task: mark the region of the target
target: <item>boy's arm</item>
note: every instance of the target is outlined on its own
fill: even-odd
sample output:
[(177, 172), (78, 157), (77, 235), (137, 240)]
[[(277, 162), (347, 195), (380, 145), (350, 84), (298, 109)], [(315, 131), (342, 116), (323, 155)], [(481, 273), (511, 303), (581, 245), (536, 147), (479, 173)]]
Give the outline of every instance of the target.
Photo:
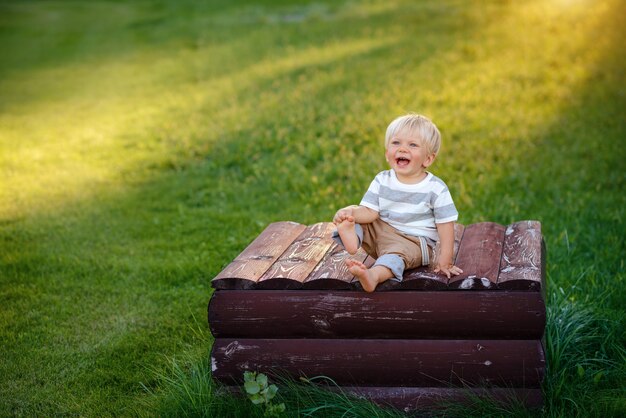
[(435, 267), (435, 272), (443, 272), (449, 279), (453, 275), (458, 275), (463, 272), (463, 271), (452, 263), (454, 248), (454, 222), (447, 222), (445, 223), (440, 223), (436, 224), (440, 240), (440, 252), (436, 269)]
[(342, 222), (350, 217), (352, 217), (355, 223), (364, 224), (371, 223), (379, 218), (379, 213), (372, 209), (371, 209), (364, 206), (352, 205), (338, 210), (333, 219), (333, 223), (337, 224)]

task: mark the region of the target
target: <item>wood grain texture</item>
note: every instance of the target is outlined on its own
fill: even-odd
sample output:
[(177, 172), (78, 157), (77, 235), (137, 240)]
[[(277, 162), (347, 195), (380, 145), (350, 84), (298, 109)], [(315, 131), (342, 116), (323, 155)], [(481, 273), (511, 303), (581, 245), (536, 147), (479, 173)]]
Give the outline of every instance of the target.
[(369, 400), (382, 406), (390, 406), (405, 412), (410, 412), (427, 409), (445, 409), (450, 403), (471, 405), (478, 399), (494, 401), (502, 405), (517, 404), (523, 405), (527, 408), (540, 408), (543, 404), (543, 398), (541, 389), (514, 388), (452, 388), (430, 387), (343, 387), (332, 391), (341, 391), (363, 399)]
[(306, 280), (303, 284), (303, 289), (315, 289), (350, 290), (355, 288), (354, 283), (355, 278), (349, 271), (345, 263), (347, 259), (354, 259), (363, 262), (368, 256), (361, 248), (354, 256), (350, 256), (341, 246), (335, 243), (331, 247), (318, 266), (315, 270)]
[(541, 342), (537, 340), (415, 340), (363, 339), (245, 339), (217, 338), (214, 342), (211, 359), (213, 377), (226, 384), (241, 383), (244, 371), (257, 371), (271, 374), (276, 372), (289, 374), (293, 376), (326, 376), (334, 380), (338, 385), (438, 387), (484, 385), (498, 387), (515, 387), (538, 388), (545, 373), (545, 360)]
[[(463, 274), (449, 279), (443, 275), (434, 272), (439, 251), (436, 246), (431, 265), (406, 271), (402, 282), (388, 281), (378, 286), (377, 291), (414, 290), (430, 291), (451, 289), (474, 290), (514, 290), (545, 291), (542, 281), (545, 277), (545, 245), (541, 236), (541, 224), (536, 221), (521, 221), (505, 227), (494, 223), (485, 222), (466, 226), (455, 224), (455, 244), (456, 264), (464, 270)], [(332, 223), (320, 223), (308, 227), (290, 222), (279, 222), (270, 225), (231, 263), (213, 279), (212, 284), (216, 289), (293, 289), (362, 290), (359, 281), (348, 272), (345, 262), (350, 256), (332, 240), (330, 234), (335, 228)], [(372, 265), (375, 260), (360, 250), (354, 258)]]
[[(380, 292), (364, 293), (345, 266), (347, 254), (332, 241), (330, 234), (335, 226), (327, 223), (305, 226), (288, 222), (272, 224), (212, 281), (217, 290), (210, 301), (208, 312), (209, 324), (215, 339), (211, 355), (213, 376), (223, 383), (240, 385), (244, 371), (249, 370), (298, 376), (328, 376), (349, 391), (379, 403), (385, 403), (406, 411), (443, 401), (463, 401), (468, 393), (508, 402), (513, 395), (530, 407), (542, 405), (540, 385), (545, 373), (545, 357), (541, 340), (546, 320), (543, 278), (545, 274), (545, 246), (538, 221), (523, 221), (504, 227), (490, 222), (455, 228), (456, 264), (465, 270), (465, 275), (451, 280), (433, 273), (433, 266), (406, 272), (403, 283), (379, 286)], [(356, 257), (371, 266), (375, 260), (361, 252)], [(468, 386), (488, 386), (467, 390)]]
[(540, 291), (542, 282), (542, 268), (544, 261), (542, 258), (542, 241), (541, 226), (538, 221), (522, 221), (509, 225), (506, 229), (499, 275), (497, 284), (499, 289), (516, 290), (529, 290)]
[(212, 280), (212, 286), (217, 289), (242, 289), (251, 288), (300, 234), (305, 230), (306, 226), (292, 222), (279, 222), (271, 224), (239, 255), (221, 272)]
[(538, 292), (478, 292), (474, 291), (434, 292), (415, 291), (395, 292), (323, 291), (300, 290), (250, 291), (216, 291), (209, 304), (208, 317), (211, 332), (215, 337), (268, 338), (386, 338), (399, 339), (440, 338), (451, 339), (474, 338), (497, 339), (540, 339), (543, 334), (546, 318), (544, 301)]
[(499, 271), (505, 233), (505, 227), (496, 223), (484, 222), (466, 226), (456, 260), (456, 265), (464, 271), (461, 275), (451, 278), (448, 284), (449, 288), (456, 288), (465, 290), (472, 289), (491, 289), (496, 287)]
[(299, 235), (283, 253), (280, 257), (261, 277), (256, 284), (254, 288), (263, 289), (272, 289), (301, 288), (302, 284), (315, 268), (322, 259), (333, 244), (331, 234), (335, 226), (331, 223), (319, 223), (308, 227)]

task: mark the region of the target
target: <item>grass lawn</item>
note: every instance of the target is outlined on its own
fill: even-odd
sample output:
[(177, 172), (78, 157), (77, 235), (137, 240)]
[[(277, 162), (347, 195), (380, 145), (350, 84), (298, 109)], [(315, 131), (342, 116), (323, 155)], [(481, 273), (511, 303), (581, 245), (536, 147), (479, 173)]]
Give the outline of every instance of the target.
[[(626, 416), (626, 341), (624, 261), (626, 162), (626, 95), (625, 16), (621, 0), (442, 1), (376, 0), (350, 1), (115, 1), (81, 2), (61, 1), (0, 2), (0, 415), (173, 415), (210, 413), (211, 387), (203, 386), (203, 409), (173, 394), (183, 381), (201, 384), (211, 339), (205, 319), (211, 279), (269, 223), (285, 219), (307, 224), (330, 220), (337, 208), (358, 202), (374, 175), (385, 167), (382, 141), (387, 123), (410, 110), (429, 115), (443, 131), (443, 148), (431, 171), (448, 182), (464, 224), (490, 220), (504, 224), (523, 219), (541, 220), (548, 251), (548, 374), (544, 387), (546, 405), (541, 416)], [(458, 414), (499, 415), (483, 406)], [(318, 398), (309, 397), (304, 407), (313, 412)], [(296, 415), (297, 402), (287, 404), (289, 414)], [(251, 414), (242, 406), (231, 414)]]

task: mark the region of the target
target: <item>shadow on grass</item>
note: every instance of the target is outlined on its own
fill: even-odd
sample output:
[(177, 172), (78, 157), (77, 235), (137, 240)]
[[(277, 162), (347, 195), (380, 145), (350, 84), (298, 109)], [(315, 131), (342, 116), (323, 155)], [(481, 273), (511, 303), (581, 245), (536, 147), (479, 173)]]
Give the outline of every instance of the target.
[[(198, 129), (182, 147), (173, 139), (149, 166), (138, 180), (120, 190), (117, 183), (96, 188), (90, 198), (69, 201), (57, 212), (10, 220), (2, 226), (2, 327), (7, 349), (7, 362), (1, 369), (16, 385), (2, 389), (3, 412), (80, 413), (120, 410), (141, 393), (137, 382), (154, 383), (145, 377), (145, 364), (162, 364), (160, 353), (205, 352), (186, 328), (194, 315), (202, 316), (210, 294), (209, 281), (271, 221), (288, 220), (310, 223), (328, 219), (337, 207), (357, 201), (373, 175), (384, 166), (380, 142), (387, 121), (401, 112), (424, 109), (442, 123), (444, 135), (459, 140), (443, 146), (445, 155), (436, 167), (454, 190), (467, 191), (458, 201), (464, 224), (487, 219), (504, 223), (526, 218), (541, 219), (548, 242), (550, 277), (557, 285), (569, 285), (571, 276), (581, 271), (591, 276), (576, 298), (620, 282), (618, 254), (623, 254), (623, 208), (623, 147), (614, 145), (624, 137), (623, 63), (620, 39), (623, 26), (619, 12), (605, 11), (603, 25), (593, 30), (605, 39), (596, 62), (580, 64), (570, 57), (557, 59), (557, 66), (572, 63), (590, 73), (567, 86), (554, 118), (538, 118), (529, 133), (519, 127), (527, 122), (526, 115), (515, 116), (527, 103), (512, 103), (512, 113), (502, 108), (516, 97), (482, 95), (477, 86), (501, 83), (516, 93), (539, 93), (544, 82), (512, 67), (500, 74), (496, 66), (486, 79), (469, 71), (490, 71), (502, 51), (473, 43), (487, 42), (492, 27), (501, 27), (509, 6), (491, 6), (486, 12), (453, 10), (451, 22), (445, 8), (433, 8), (432, 18), (394, 11), (374, 15), (372, 37), (391, 32), (389, 43), (305, 65), (290, 64), (276, 74), (271, 71), (233, 87), (225, 105), (202, 99), (174, 110), (178, 116), (193, 111), (192, 104), (215, 130)], [(293, 38), (302, 28), (293, 27), (268, 37), (279, 44), (272, 53), (285, 53), (280, 41), (300, 47), (327, 45), (323, 24), (314, 37)], [(163, 129), (158, 119), (167, 117), (160, 111), (147, 129), (149, 136), (161, 136), (166, 143), (181, 125)], [(498, 117), (513, 123), (508, 142), (498, 145)], [(619, 311), (623, 290), (618, 289), (607, 301), (607, 308)], [(540, 49), (514, 58), (549, 62)], [(332, 33), (338, 42), (355, 39), (352, 29)], [(225, 75), (232, 67), (217, 68), (212, 76)], [(581, 48), (590, 48), (598, 37), (592, 35)], [(238, 38), (256, 45), (250, 32)], [(607, 260), (588, 264), (571, 258)], [(530, 101), (538, 106), (546, 99), (538, 96)], [(127, 167), (121, 170), (129, 175), (138, 167)], [(165, 34), (164, 43), (178, 41)]]
[[(142, 169), (147, 178), (132, 176), (137, 167), (125, 167), (119, 177), (130, 176), (130, 183), (120, 187), (119, 180), (93, 188), (86, 199), (81, 197), (5, 219), (2, 226), (2, 336), (6, 351), (1, 374), (15, 383), (0, 390), (2, 414), (91, 413), (95, 415), (121, 411), (142, 395), (138, 382), (153, 385), (154, 377), (146, 378), (145, 364), (163, 364), (161, 353), (196, 352), (206, 349), (186, 328), (194, 315), (202, 317), (210, 292), (208, 280), (270, 220), (285, 218), (312, 219), (319, 216), (319, 202), (308, 202), (317, 186), (306, 181), (317, 162), (310, 159), (303, 165), (312, 144), (307, 142), (328, 131), (315, 125), (330, 112), (318, 113), (342, 88), (354, 67), (370, 67), (393, 52), (394, 44), (368, 50), (368, 40), (357, 54), (347, 52), (315, 62), (304, 56), (304, 63), (262, 69), (242, 86), (234, 86), (235, 100), (229, 99), (227, 108), (192, 101), (208, 119), (224, 118), (224, 128), (205, 137), (195, 134), (191, 151), (174, 143), (164, 147), (165, 154)], [(158, 115), (147, 135), (167, 136), (169, 132), (162, 132)], [(338, 107), (342, 113), (360, 96), (348, 91), (349, 97)], [(451, 47), (455, 37), (438, 37), (438, 47)], [(308, 38), (309, 45), (326, 45), (328, 41)], [(333, 36), (353, 38), (350, 29)], [(310, 98), (326, 100), (315, 107), (309, 102)], [(297, 29), (281, 30), (279, 36), (288, 36)], [(61, 54), (63, 62), (74, 65), (67, 55)], [(363, 69), (359, 83), (368, 83)], [(293, 141), (293, 136), (304, 136), (305, 142)], [(273, 96), (269, 92), (278, 87), (280, 91)], [(305, 131), (316, 129), (313, 138)]]

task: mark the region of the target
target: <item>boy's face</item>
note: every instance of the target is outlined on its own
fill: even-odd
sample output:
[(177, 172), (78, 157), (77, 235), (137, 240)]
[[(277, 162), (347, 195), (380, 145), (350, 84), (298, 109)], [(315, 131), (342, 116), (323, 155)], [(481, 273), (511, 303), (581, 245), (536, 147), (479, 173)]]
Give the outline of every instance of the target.
[(400, 181), (408, 183), (421, 181), (426, 168), (431, 165), (435, 158), (435, 154), (430, 152), (421, 139), (409, 132), (402, 131), (391, 138), (387, 147), (385, 154), (387, 160), (393, 170)]

